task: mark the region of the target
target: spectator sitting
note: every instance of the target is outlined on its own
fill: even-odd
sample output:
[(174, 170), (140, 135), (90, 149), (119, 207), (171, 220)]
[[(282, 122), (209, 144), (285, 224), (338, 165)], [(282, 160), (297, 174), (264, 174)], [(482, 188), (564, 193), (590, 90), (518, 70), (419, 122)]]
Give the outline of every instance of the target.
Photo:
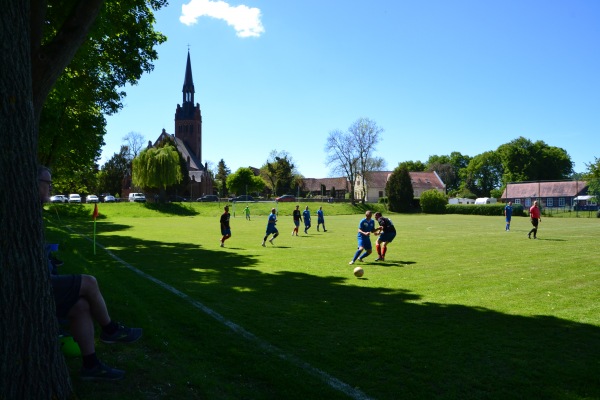
[[(137, 341), (142, 335), (142, 328), (129, 328), (117, 322), (113, 321), (109, 315), (106, 304), (95, 277), (88, 275), (51, 275), (51, 280), (56, 306), (57, 318), (69, 320), (70, 330), (81, 351), (83, 365), (81, 371), (81, 380), (118, 380), (124, 378), (125, 372), (105, 365), (96, 357), (94, 334), (94, 321), (98, 322), (103, 330), (99, 339), (105, 343), (129, 343)], [(49, 200), (51, 188), (51, 174), (49, 169), (41, 166), (38, 170), (38, 184), (40, 200), (43, 204)]]

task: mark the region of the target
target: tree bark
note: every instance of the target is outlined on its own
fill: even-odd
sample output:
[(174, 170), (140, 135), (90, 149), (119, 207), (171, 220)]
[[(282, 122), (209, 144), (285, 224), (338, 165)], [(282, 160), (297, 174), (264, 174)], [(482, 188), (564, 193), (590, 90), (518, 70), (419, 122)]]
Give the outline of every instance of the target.
[(47, 2), (43, 0), (20, 1), (0, 0), (0, 126), (0, 232), (0, 399), (68, 399), (73, 395), (67, 367), (58, 343), (58, 328), (44, 247), (42, 208), (39, 200), (37, 172), (38, 123), (43, 103), (52, 86), (85, 38), (100, 9), (103, 0), (79, 1), (55, 39), (42, 46), (43, 24)]

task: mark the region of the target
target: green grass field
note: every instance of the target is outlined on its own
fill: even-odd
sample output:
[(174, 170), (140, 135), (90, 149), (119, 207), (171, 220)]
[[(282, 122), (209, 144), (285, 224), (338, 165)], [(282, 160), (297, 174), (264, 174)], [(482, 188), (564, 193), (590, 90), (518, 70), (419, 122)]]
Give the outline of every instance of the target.
[[(530, 226), (528, 218), (513, 218), (511, 232), (505, 232), (503, 217), (448, 215), (391, 215), (399, 234), (389, 248), (385, 263), (376, 263), (374, 254), (366, 259), (363, 278), (355, 278), (348, 262), (355, 252), (357, 226), (364, 208), (352, 209), (350, 205), (323, 204), (328, 232), (316, 232), (316, 215), (309, 234), (291, 238), (293, 203), (279, 204), (279, 235), (274, 246), (261, 247), (270, 204), (252, 204), (252, 221), (246, 221), (238, 204), (232, 224), (233, 237), (220, 249), (219, 217), (222, 205), (205, 203), (180, 205), (100, 204), (95, 256), (92, 243), (91, 206), (53, 206), (45, 213), (47, 241), (60, 243), (59, 257), (65, 261), (61, 273), (88, 273), (97, 277), (114, 319), (144, 328), (144, 338), (134, 345), (97, 345), (98, 356), (109, 364), (127, 370), (126, 380), (115, 383), (87, 383), (77, 380), (80, 359), (68, 359), (76, 392), (80, 399), (500, 399), (600, 399), (600, 311), (599, 220), (595, 218), (542, 218), (537, 241), (526, 239)], [(319, 204), (308, 203), (314, 215)]]

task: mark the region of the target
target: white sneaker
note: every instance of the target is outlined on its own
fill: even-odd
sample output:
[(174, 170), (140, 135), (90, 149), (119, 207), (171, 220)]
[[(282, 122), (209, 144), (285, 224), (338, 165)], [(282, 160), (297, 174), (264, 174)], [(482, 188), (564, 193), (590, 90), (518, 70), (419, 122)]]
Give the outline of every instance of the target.
[(262, 245), (262, 247), (266, 247), (265, 244), (265, 242), (263, 242)]
[(349, 264), (349, 265), (353, 265), (354, 263), (354, 261), (350, 261)]
[(224, 247), (224, 243), (222, 242), (220, 242), (220, 247)]

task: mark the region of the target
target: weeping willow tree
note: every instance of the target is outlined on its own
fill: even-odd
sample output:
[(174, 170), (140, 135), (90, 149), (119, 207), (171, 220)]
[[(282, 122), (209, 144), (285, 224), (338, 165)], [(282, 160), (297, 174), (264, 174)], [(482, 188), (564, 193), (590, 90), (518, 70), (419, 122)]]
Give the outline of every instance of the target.
[(180, 165), (179, 154), (173, 146), (168, 145), (160, 148), (150, 148), (142, 151), (133, 161), (132, 181), (134, 185), (144, 188), (157, 189), (161, 192), (161, 197), (167, 187), (177, 183), (181, 182), (183, 178)]

